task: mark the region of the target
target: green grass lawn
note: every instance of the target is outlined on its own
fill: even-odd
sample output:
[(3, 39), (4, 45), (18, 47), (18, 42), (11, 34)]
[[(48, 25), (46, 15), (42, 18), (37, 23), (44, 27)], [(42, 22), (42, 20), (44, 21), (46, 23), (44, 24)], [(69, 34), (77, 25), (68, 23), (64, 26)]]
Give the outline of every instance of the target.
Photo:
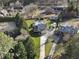
[[(51, 39), (49, 37), (48, 42), (45, 47), (45, 52), (46, 56), (48, 56), (51, 49), (52, 45)], [(46, 19), (45, 21), (47, 24), (48, 29), (51, 25), (51, 23), (50, 19)]]
[[(40, 49), (39, 50), (40, 44), (40, 37), (35, 36), (35, 34), (33, 34), (31, 30), (33, 30), (31, 29), (33, 28), (29, 29), (30, 36), (32, 39), (34, 44), (34, 48), (36, 55), (35, 59), (39, 59)], [(27, 26), (30, 27), (32, 23), (33, 25), (34, 21), (34, 20), (26, 20)]]
[(32, 23), (33, 25), (34, 20), (32, 20), (28, 19), (27, 21), (26, 19), (26, 22), (29, 28), (31, 25)]
[(51, 23), (50, 19), (45, 19), (44, 22), (46, 23), (48, 28), (49, 28)]
[(39, 59), (40, 51), (39, 46), (40, 48), (40, 38), (38, 37), (30, 37), (33, 39), (34, 47), (36, 55), (35, 59)]
[(48, 39), (48, 42), (45, 47), (45, 52), (46, 56), (48, 56), (52, 46), (52, 43), (50, 39)]

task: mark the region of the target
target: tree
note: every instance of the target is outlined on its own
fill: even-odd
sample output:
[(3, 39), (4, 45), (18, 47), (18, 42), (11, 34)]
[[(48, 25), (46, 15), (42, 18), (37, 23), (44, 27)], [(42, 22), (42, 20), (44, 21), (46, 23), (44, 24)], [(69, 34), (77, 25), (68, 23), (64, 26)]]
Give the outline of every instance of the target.
[(14, 59), (12, 53), (7, 53), (5, 57), (3, 58), (6, 59)]
[(70, 3), (69, 1), (69, 6), (68, 11), (70, 11), (74, 10), (74, 5), (72, 1)]
[(8, 53), (10, 49), (14, 47), (15, 43), (15, 40), (14, 42), (13, 38), (10, 37), (1, 32), (0, 33), (0, 58), (2, 58)]
[(79, 0), (77, 0), (76, 8), (77, 10), (77, 15), (79, 15)]
[(18, 12), (15, 17), (15, 22), (17, 27), (20, 28), (21, 28), (23, 22), (21, 17), (20, 16)]
[(25, 42), (24, 40), (24, 44), (27, 52), (27, 59), (34, 59), (35, 57), (34, 47), (32, 46), (34, 46), (33, 43), (32, 39), (30, 38), (28, 38), (28, 40), (27, 38)]
[(72, 41), (71, 39), (69, 43), (66, 44), (69, 45), (65, 48), (67, 56), (67, 59), (79, 59), (79, 38), (74, 37), (76, 38), (74, 38), (73, 36)]
[(19, 42), (18, 45), (15, 46), (15, 56), (16, 58), (14, 59), (18, 58), (19, 59), (27, 59), (27, 51), (25, 49), (25, 45), (24, 47), (23, 42)]
[(72, 55), (72, 46), (73, 45), (69, 44), (66, 49), (67, 59), (69, 59)]

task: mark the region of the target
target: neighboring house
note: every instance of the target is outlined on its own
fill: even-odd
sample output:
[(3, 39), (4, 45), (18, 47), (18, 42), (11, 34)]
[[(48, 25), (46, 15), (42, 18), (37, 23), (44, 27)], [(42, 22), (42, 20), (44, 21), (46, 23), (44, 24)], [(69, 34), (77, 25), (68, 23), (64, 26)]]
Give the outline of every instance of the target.
[(19, 26), (16, 26), (16, 22), (14, 21), (5, 21), (7, 22), (3, 21), (5, 22), (0, 22), (0, 31), (3, 32), (8, 35), (14, 38), (16, 38), (14, 39), (19, 41), (22, 40), (26, 40), (29, 36), (26, 30), (22, 28), (21, 29), (20, 31)]
[(15, 22), (11, 21), (12, 22), (0, 22), (0, 31), (3, 32), (11, 32), (17, 29), (16, 24), (15, 26)]
[(1, 11), (0, 9), (0, 14), (4, 16), (8, 16), (9, 14), (7, 10), (3, 9)]
[(59, 30), (55, 32), (55, 37), (54, 38), (56, 43), (58, 39), (59, 41), (60, 42), (65, 42), (69, 40), (69, 39), (75, 35), (76, 32), (77, 34), (77, 30), (71, 26), (61, 26), (63, 27), (59, 28)]
[(0, 17), (1, 21), (0, 19), (0, 31), (5, 33), (5, 34), (9, 35), (14, 38), (18, 35), (20, 34), (19, 29), (20, 24), (19, 26), (16, 25), (16, 21), (12, 20), (14, 19), (10, 17)]
[[(18, 1), (17, 0), (14, 4), (14, 2), (10, 3), (7, 9), (9, 12), (20, 12), (22, 11), (23, 7), (22, 3)], [(15, 13), (15, 14), (16, 14), (17, 13)]]
[(60, 29), (61, 32), (65, 33), (69, 33), (71, 36), (75, 34), (76, 32), (77, 34), (77, 29), (76, 29), (71, 26), (62, 26)]
[(60, 28), (60, 32), (63, 32), (64, 36), (63, 39), (65, 43), (67, 41), (77, 33), (77, 29), (72, 27), (73, 26), (63, 26)]
[(0, 12), (0, 17), (4, 17), (5, 16), (1, 13)]
[(39, 15), (39, 10), (37, 5), (33, 4), (29, 4), (29, 5), (23, 7), (23, 9), (21, 13), (21, 15), (25, 18), (34, 18)]

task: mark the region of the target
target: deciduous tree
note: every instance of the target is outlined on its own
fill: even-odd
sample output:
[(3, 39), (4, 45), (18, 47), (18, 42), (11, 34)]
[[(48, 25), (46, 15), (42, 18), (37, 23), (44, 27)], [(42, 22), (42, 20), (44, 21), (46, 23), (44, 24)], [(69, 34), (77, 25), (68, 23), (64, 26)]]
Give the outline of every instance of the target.
[(5, 56), (9, 51), (12, 47), (13, 49), (13, 47), (15, 44), (14, 40), (12, 40), (14, 39), (10, 37), (1, 32), (0, 33), (0, 56), (1, 58)]

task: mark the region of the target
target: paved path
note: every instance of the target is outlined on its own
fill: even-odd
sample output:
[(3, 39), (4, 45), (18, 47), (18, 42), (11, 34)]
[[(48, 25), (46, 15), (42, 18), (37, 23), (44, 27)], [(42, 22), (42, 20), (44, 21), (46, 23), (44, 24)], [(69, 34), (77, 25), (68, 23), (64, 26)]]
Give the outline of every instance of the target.
[(52, 47), (49, 54), (49, 58), (47, 59), (52, 59), (55, 51), (56, 49), (57, 44), (55, 43), (53, 43)]
[(40, 58), (38, 59), (44, 59), (45, 57), (45, 45), (44, 45), (49, 36), (53, 35), (55, 30), (54, 28), (52, 31), (49, 31), (44, 35), (40, 37), (40, 47), (41, 45), (40, 50)]
[(59, 38), (54, 38), (56, 39), (54, 43), (53, 43), (49, 54), (49, 58), (47, 59), (52, 59), (54, 54), (55, 53), (57, 44), (59, 40)]

